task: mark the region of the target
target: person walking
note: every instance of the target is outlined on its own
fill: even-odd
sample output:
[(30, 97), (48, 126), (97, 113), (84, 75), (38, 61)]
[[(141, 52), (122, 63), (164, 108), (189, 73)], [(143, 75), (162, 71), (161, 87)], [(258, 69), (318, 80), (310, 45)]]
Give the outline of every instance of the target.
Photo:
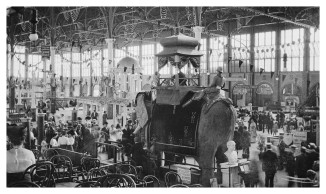
[(243, 133), (241, 135), (241, 145), (243, 149), (243, 158), (247, 158), (248, 159), (250, 155), (249, 151), (250, 149), (249, 150), (251, 143), (251, 135), (247, 129), (247, 127), (245, 126), (243, 126)]
[[(301, 154), (296, 157), (295, 166), (295, 174), (297, 174), (297, 177), (300, 178), (305, 178), (307, 177), (307, 173), (306, 158), (306, 149), (303, 145), (301, 148)], [(305, 185), (299, 182), (298, 185), (298, 187), (302, 187)]]
[(274, 187), (274, 179), (275, 173), (276, 175), (278, 161), (276, 153), (272, 152), (272, 148), (270, 143), (267, 143), (266, 146), (266, 153), (265, 151), (262, 155), (262, 169), (265, 173), (265, 187)]
[[(290, 177), (294, 177), (295, 173), (295, 159), (294, 154), (297, 147), (295, 145), (291, 145), (290, 148), (291, 148), (289, 153), (287, 154), (286, 161), (286, 171)], [(292, 187), (294, 184), (293, 180), (289, 179), (288, 186), (288, 187)]]
[(250, 132), (251, 138), (251, 143), (255, 143), (256, 141), (257, 133), (256, 128), (257, 126), (254, 120), (252, 119), (250, 124), (249, 125)]
[(283, 166), (284, 164), (286, 159), (286, 155), (285, 148), (288, 148), (288, 145), (283, 141), (284, 137), (281, 133), (279, 137), (279, 142), (278, 146), (280, 155), (280, 161), (279, 170), (281, 170), (285, 167)]
[(278, 122), (276, 121), (275, 120), (272, 128), (272, 135), (275, 136), (277, 135), (278, 131)]

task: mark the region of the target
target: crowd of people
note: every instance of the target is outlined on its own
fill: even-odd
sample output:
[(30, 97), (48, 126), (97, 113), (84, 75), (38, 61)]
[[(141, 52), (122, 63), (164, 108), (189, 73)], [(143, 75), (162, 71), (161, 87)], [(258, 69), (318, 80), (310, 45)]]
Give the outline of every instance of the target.
[[(233, 140), (236, 144), (236, 152), (242, 151), (242, 158), (248, 158), (252, 164), (252, 176), (249, 178), (255, 182), (255, 184), (248, 184), (248, 186), (257, 184), (258, 173), (261, 169), (265, 174), (265, 183), (261, 186), (270, 187), (274, 187), (275, 173), (285, 170), (288, 176), (288, 187), (293, 187), (296, 181), (298, 187), (307, 187), (312, 186), (312, 183), (318, 179), (319, 165), (319, 147), (316, 146), (315, 143), (306, 141), (302, 142), (300, 148), (292, 144), (287, 145), (284, 141), (284, 133), (289, 133), (292, 131), (302, 131), (313, 128), (310, 126), (303, 127), (303, 125), (295, 115), (285, 115), (282, 110), (274, 114), (272, 112), (254, 111), (251, 112), (247, 110), (240, 109), (238, 113), (238, 119), (235, 128)], [(249, 147), (257, 142), (258, 152), (249, 153)], [(297, 149), (300, 149), (300, 155), (297, 154)], [(261, 167), (258, 166), (257, 163), (261, 163)], [(252, 150), (256, 150), (255, 146)], [(270, 138), (273, 136), (278, 136), (276, 137)]]

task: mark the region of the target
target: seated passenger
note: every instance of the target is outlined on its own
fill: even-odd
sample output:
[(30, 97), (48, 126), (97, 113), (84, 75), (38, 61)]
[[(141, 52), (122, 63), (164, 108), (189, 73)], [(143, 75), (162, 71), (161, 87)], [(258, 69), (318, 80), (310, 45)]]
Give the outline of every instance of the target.
[(25, 139), (27, 135), (27, 131), (25, 127), (26, 126), (7, 126), (7, 132), (9, 139), (10, 142), (13, 146), (13, 148), (7, 151), (7, 186), (15, 182), (20, 181), (31, 181), (29, 175), (25, 175), (23, 178), (23, 175), (24, 171), (30, 166), (36, 162), (33, 152), (27, 149), (23, 148), (23, 144)]

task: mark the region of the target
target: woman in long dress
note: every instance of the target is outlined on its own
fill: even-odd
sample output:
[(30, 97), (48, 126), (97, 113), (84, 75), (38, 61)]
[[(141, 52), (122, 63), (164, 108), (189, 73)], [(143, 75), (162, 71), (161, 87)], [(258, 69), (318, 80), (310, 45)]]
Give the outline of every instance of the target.
[(251, 138), (251, 143), (255, 143), (256, 141), (257, 133), (257, 129), (256, 131), (257, 127), (257, 126), (255, 122), (253, 121), (255, 120), (251, 120), (250, 127), (249, 125)]

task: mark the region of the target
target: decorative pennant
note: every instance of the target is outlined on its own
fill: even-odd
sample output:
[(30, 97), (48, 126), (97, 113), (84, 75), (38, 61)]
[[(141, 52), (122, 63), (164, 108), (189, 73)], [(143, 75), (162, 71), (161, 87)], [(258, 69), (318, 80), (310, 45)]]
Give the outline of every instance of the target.
[(287, 64), (286, 66), (287, 62), (287, 54), (285, 52), (283, 56), (284, 68), (286, 68)]
[(275, 72), (271, 72), (271, 78), (273, 78)]
[(254, 66), (250, 64), (250, 72), (254, 71), (253, 70), (253, 68)]
[(239, 68), (241, 68), (241, 66), (243, 63), (243, 61), (241, 60), (239, 60)]
[(264, 69), (262, 68), (260, 68), (260, 75), (263, 73)]
[(286, 75), (282, 75), (282, 81), (284, 81), (286, 77)]
[(212, 53), (212, 49), (210, 49), (209, 52), (210, 56)]

